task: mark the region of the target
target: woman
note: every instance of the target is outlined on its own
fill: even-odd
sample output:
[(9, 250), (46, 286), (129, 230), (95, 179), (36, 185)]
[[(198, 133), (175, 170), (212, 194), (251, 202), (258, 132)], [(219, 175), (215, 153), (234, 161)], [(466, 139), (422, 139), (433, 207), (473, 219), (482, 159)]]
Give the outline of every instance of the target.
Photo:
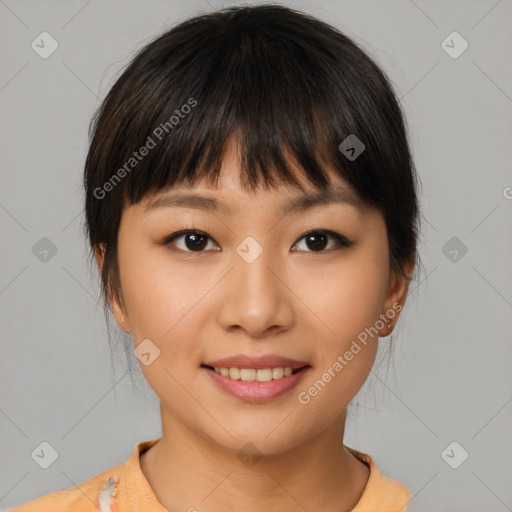
[(109, 92), (95, 116), (84, 178), (88, 240), (102, 279), (105, 307), (110, 308), (120, 329), (131, 334), (142, 372), (161, 402), (162, 437), (137, 443), (130, 459), (70, 489), (45, 495), (17, 508), (13, 512), (62, 510), (139, 511), (183, 510), (207, 512), (238, 508), (245, 511), (306, 510), (405, 512), (411, 495), (406, 486), (382, 474), (370, 456), (343, 445), (347, 407), (372, 370), (379, 338), (391, 334), (404, 305), (417, 258), (419, 215), (415, 174), (402, 113), (385, 73), (352, 40), (324, 22), (286, 7), (266, 4), (231, 8), (192, 18), (172, 28), (140, 50)]

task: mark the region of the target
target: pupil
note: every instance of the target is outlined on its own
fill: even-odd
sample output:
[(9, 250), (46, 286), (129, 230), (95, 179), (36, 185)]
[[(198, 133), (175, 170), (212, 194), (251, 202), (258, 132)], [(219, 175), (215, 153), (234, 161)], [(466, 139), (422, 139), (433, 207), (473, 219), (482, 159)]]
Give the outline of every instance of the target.
[(191, 240), (193, 244), (191, 248), (187, 242), (187, 247), (190, 249), (203, 249), (206, 244), (205, 242), (206, 238), (204, 235), (196, 234), (188, 234), (186, 238), (187, 241)]
[[(318, 249), (319, 248), (323, 249), (326, 245), (326, 236), (322, 234), (316, 234), (312, 235), (309, 235), (307, 238), (308, 247), (310, 248), (314, 248)], [(317, 239), (321, 237), (323, 240), (319, 242), (314, 242), (314, 239)], [(310, 247), (309, 243), (312, 242)]]

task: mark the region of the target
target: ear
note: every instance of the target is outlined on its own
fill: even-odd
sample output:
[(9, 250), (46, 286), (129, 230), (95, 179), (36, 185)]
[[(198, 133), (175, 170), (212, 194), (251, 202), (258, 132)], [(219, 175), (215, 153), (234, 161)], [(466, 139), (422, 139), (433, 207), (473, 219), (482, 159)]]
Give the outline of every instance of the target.
[[(127, 315), (124, 306), (119, 304), (119, 303), (113, 295), (109, 293), (109, 304), (117, 324), (120, 329), (127, 333), (131, 333), (127, 319)], [(104, 262), (105, 250), (104, 244), (99, 244), (94, 250), (94, 254), (98, 267), (101, 276), (101, 274)]]
[(414, 255), (404, 266), (404, 271), (409, 277), (406, 276), (400, 273), (394, 272), (391, 273), (387, 296), (385, 302), (385, 310), (383, 316), (387, 313), (386, 325), (379, 334), (382, 337), (389, 336), (392, 332), (398, 320), (400, 313), (404, 307), (411, 278), (415, 264)]

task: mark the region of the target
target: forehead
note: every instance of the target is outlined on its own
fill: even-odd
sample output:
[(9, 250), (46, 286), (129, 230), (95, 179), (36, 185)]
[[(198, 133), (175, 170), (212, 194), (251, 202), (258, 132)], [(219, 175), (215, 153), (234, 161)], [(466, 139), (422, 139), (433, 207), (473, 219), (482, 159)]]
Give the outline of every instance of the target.
[(226, 144), (217, 185), (208, 182), (206, 178), (199, 180), (192, 186), (185, 184), (181, 184), (169, 187), (145, 198), (143, 205), (144, 212), (152, 211), (161, 207), (183, 206), (192, 207), (214, 211), (230, 215), (234, 214), (238, 208), (242, 208), (249, 202), (263, 202), (267, 205), (274, 203), (281, 206), (281, 213), (286, 213), (307, 208), (319, 204), (337, 203), (351, 206), (362, 213), (366, 206), (355, 191), (331, 168), (325, 165), (324, 170), (329, 184), (327, 188), (321, 189), (313, 184), (306, 176), (304, 171), (288, 159), (288, 164), (292, 168), (294, 177), (298, 183), (289, 183), (277, 177), (277, 184), (267, 186), (263, 183), (259, 186), (248, 189), (243, 184), (238, 146), (231, 140)]
[(168, 208), (185, 207), (218, 213), (228, 216), (236, 215), (250, 208), (263, 211), (273, 210), (280, 215), (307, 210), (315, 206), (335, 204), (347, 206), (361, 217), (365, 212), (366, 208), (363, 202), (346, 186), (340, 183), (321, 190), (312, 186), (300, 187), (281, 184), (275, 188), (267, 189), (256, 189), (249, 192), (241, 188), (240, 177), (228, 170), (225, 174), (221, 173), (219, 186), (212, 188), (200, 183), (193, 187), (172, 187), (153, 196), (144, 203), (143, 210), (145, 214)]

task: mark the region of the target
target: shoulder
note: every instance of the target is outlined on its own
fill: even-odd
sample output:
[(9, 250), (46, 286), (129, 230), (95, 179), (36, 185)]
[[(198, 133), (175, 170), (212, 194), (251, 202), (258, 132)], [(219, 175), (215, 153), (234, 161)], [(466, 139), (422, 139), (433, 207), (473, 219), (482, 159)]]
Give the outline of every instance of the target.
[(370, 474), (365, 490), (353, 512), (373, 512), (377, 510), (380, 512), (406, 512), (411, 498), (409, 489), (404, 485), (398, 481), (392, 479), (382, 473), (378, 468), (372, 458), (368, 455), (351, 448), (347, 447), (356, 457), (368, 465), (370, 469)]
[(80, 483), (73, 487), (60, 491), (52, 492), (34, 499), (16, 507), (7, 510), (6, 512), (60, 512), (72, 510), (74, 512), (98, 512), (102, 510), (109, 510), (109, 507), (100, 507), (99, 497), (102, 490), (108, 488), (114, 488), (114, 484), (118, 482), (124, 466), (123, 462), (91, 478)]

